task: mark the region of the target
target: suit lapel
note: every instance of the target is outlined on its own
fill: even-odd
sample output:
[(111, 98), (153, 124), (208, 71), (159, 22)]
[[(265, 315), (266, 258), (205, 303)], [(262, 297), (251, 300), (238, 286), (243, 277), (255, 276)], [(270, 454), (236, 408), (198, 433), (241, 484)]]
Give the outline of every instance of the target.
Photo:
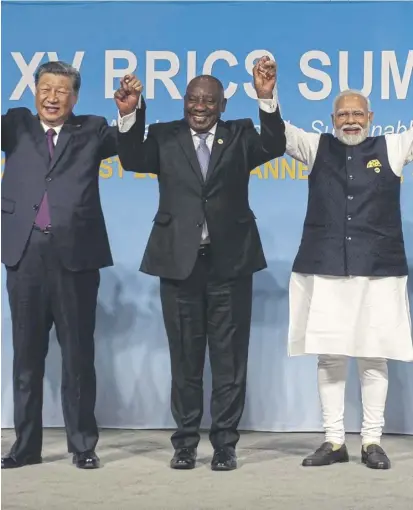
[(33, 116), (33, 120), (30, 132), (34, 138), (35, 144), (36, 149), (45, 161), (47, 169), (49, 166), (50, 158), (48, 149), (47, 144), (46, 135), (38, 116)]
[(208, 182), (215, 170), (224, 152), (229, 145), (231, 137), (231, 133), (227, 127), (226, 127), (224, 122), (220, 120), (218, 122), (213, 144), (211, 154), (206, 180)]
[(51, 172), (63, 154), (68, 144), (73, 133), (81, 128), (81, 124), (76, 124), (76, 118), (73, 114), (65, 123), (62, 128), (57, 139), (57, 143), (54, 149), (53, 156), (49, 168), (49, 172)]
[(201, 170), (196, 153), (190, 129), (188, 124), (183, 120), (177, 128), (176, 132), (176, 136), (186, 157), (188, 160), (193, 170), (202, 184), (204, 183), (204, 181)]

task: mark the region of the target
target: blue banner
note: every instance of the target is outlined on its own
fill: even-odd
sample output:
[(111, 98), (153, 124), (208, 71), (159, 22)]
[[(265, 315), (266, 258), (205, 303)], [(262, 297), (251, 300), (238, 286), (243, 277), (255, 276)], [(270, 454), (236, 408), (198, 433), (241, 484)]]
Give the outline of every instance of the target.
[[(18, 3), (2, 2), (2, 112), (19, 105), (34, 108), (34, 72), (39, 63), (60, 59), (71, 63), (81, 71), (82, 85), (75, 113), (99, 114), (115, 124), (117, 113), (112, 95), (124, 73), (136, 73), (144, 84), (148, 123), (179, 119), (183, 114), (183, 95), (188, 81), (199, 73), (212, 73), (223, 81), (229, 101), (224, 119), (250, 117), (258, 125), (258, 109), (252, 86), (251, 71), (254, 59), (264, 54), (276, 57), (279, 71), (279, 96), (284, 118), (309, 131), (328, 132), (332, 129), (330, 116), (335, 95), (347, 87), (361, 89), (370, 97), (375, 116), (371, 134), (400, 132), (413, 126), (413, 63), (412, 34), (413, 4), (408, 2), (355, 3), (297, 2), (61, 2)], [(117, 157), (101, 162), (100, 181), (102, 202), (116, 266), (102, 271), (96, 334), (96, 362), (98, 381), (97, 415), (100, 426), (135, 428), (174, 427), (169, 408), (170, 382), (169, 354), (160, 308), (158, 279), (137, 272), (159, 202), (156, 176), (124, 173)], [(242, 422), (242, 428), (273, 431), (301, 431), (322, 430), (316, 378), (316, 358), (287, 358), (288, 284), (292, 262), (298, 249), (307, 202), (307, 167), (285, 156), (252, 171), (249, 202), (256, 215), (269, 267), (255, 276), (253, 319), (251, 339), (247, 404)], [(413, 434), (413, 364), (391, 363), (386, 431)], [(11, 321), (3, 275), (2, 298), (2, 427), (13, 425)], [(44, 425), (62, 425), (60, 387), (60, 354), (54, 337), (51, 343), (45, 378)], [(405, 167), (402, 188), (402, 206), (406, 247), (411, 269), (413, 264), (413, 165)], [(361, 418), (358, 378), (354, 365), (349, 376), (345, 425), (349, 431), (359, 431)], [(210, 366), (205, 367), (206, 404), (205, 425), (209, 425)]]

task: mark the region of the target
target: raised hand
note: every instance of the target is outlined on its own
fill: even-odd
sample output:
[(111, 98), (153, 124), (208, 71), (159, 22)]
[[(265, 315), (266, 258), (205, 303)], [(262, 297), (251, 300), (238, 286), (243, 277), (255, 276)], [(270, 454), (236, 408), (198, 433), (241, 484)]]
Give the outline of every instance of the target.
[(260, 58), (253, 68), (254, 86), (257, 93), (257, 97), (263, 99), (273, 99), (273, 91), (275, 86), (276, 80), (276, 73), (277, 71), (276, 62), (272, 60), (267, 56), (265, 56)]
[(141, 93), (143, 89), (143, 86), (140, 80), (133, 75), (125, 75), (120, 81), (120, 86), (115, 92), (114, 96), (119, 112), (122, 117), (131, 113), (135, 110), (138, 104)]

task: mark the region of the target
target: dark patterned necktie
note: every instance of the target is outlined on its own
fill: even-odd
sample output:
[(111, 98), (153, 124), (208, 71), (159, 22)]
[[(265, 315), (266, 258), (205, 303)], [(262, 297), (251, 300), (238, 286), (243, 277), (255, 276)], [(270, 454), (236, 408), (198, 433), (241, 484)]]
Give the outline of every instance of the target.
[[(44, 229), (50, 226), (51, 221), (50, 216), (49, 207), (48, 203), (47, 192), (45, 191), (42, 201), (38, 210), (38, 213), (36, 217), (35, 223), (39, 228)], [(48, 148), (49, 149), (50, 161), (52, 160), (54, 149), (54, 145), (53, 138), (56, 134), (56, 130), (49, 128), (46, 133)]]

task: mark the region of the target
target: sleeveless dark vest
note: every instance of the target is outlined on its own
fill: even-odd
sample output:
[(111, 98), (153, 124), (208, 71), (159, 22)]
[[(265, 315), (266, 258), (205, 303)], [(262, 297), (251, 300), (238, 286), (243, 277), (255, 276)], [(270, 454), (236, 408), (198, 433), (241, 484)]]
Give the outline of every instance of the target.
[(293, 271), (298, 273), (337, 276), (357, 276), (374, 277), (403, 276), (408, 274), (402, 228), (400, 202), (400, 178), (395, 175), (390, 166), (388, 159), (385, 136), (367, 138), (364, 142), (356, 146), (349, 146), (342, 143), (331, 134), (323, 134), (320, 138), (319, 146), (314, 166), (309, 177), (309, 192), (308, 205), (300, 248), (293, 266)]

